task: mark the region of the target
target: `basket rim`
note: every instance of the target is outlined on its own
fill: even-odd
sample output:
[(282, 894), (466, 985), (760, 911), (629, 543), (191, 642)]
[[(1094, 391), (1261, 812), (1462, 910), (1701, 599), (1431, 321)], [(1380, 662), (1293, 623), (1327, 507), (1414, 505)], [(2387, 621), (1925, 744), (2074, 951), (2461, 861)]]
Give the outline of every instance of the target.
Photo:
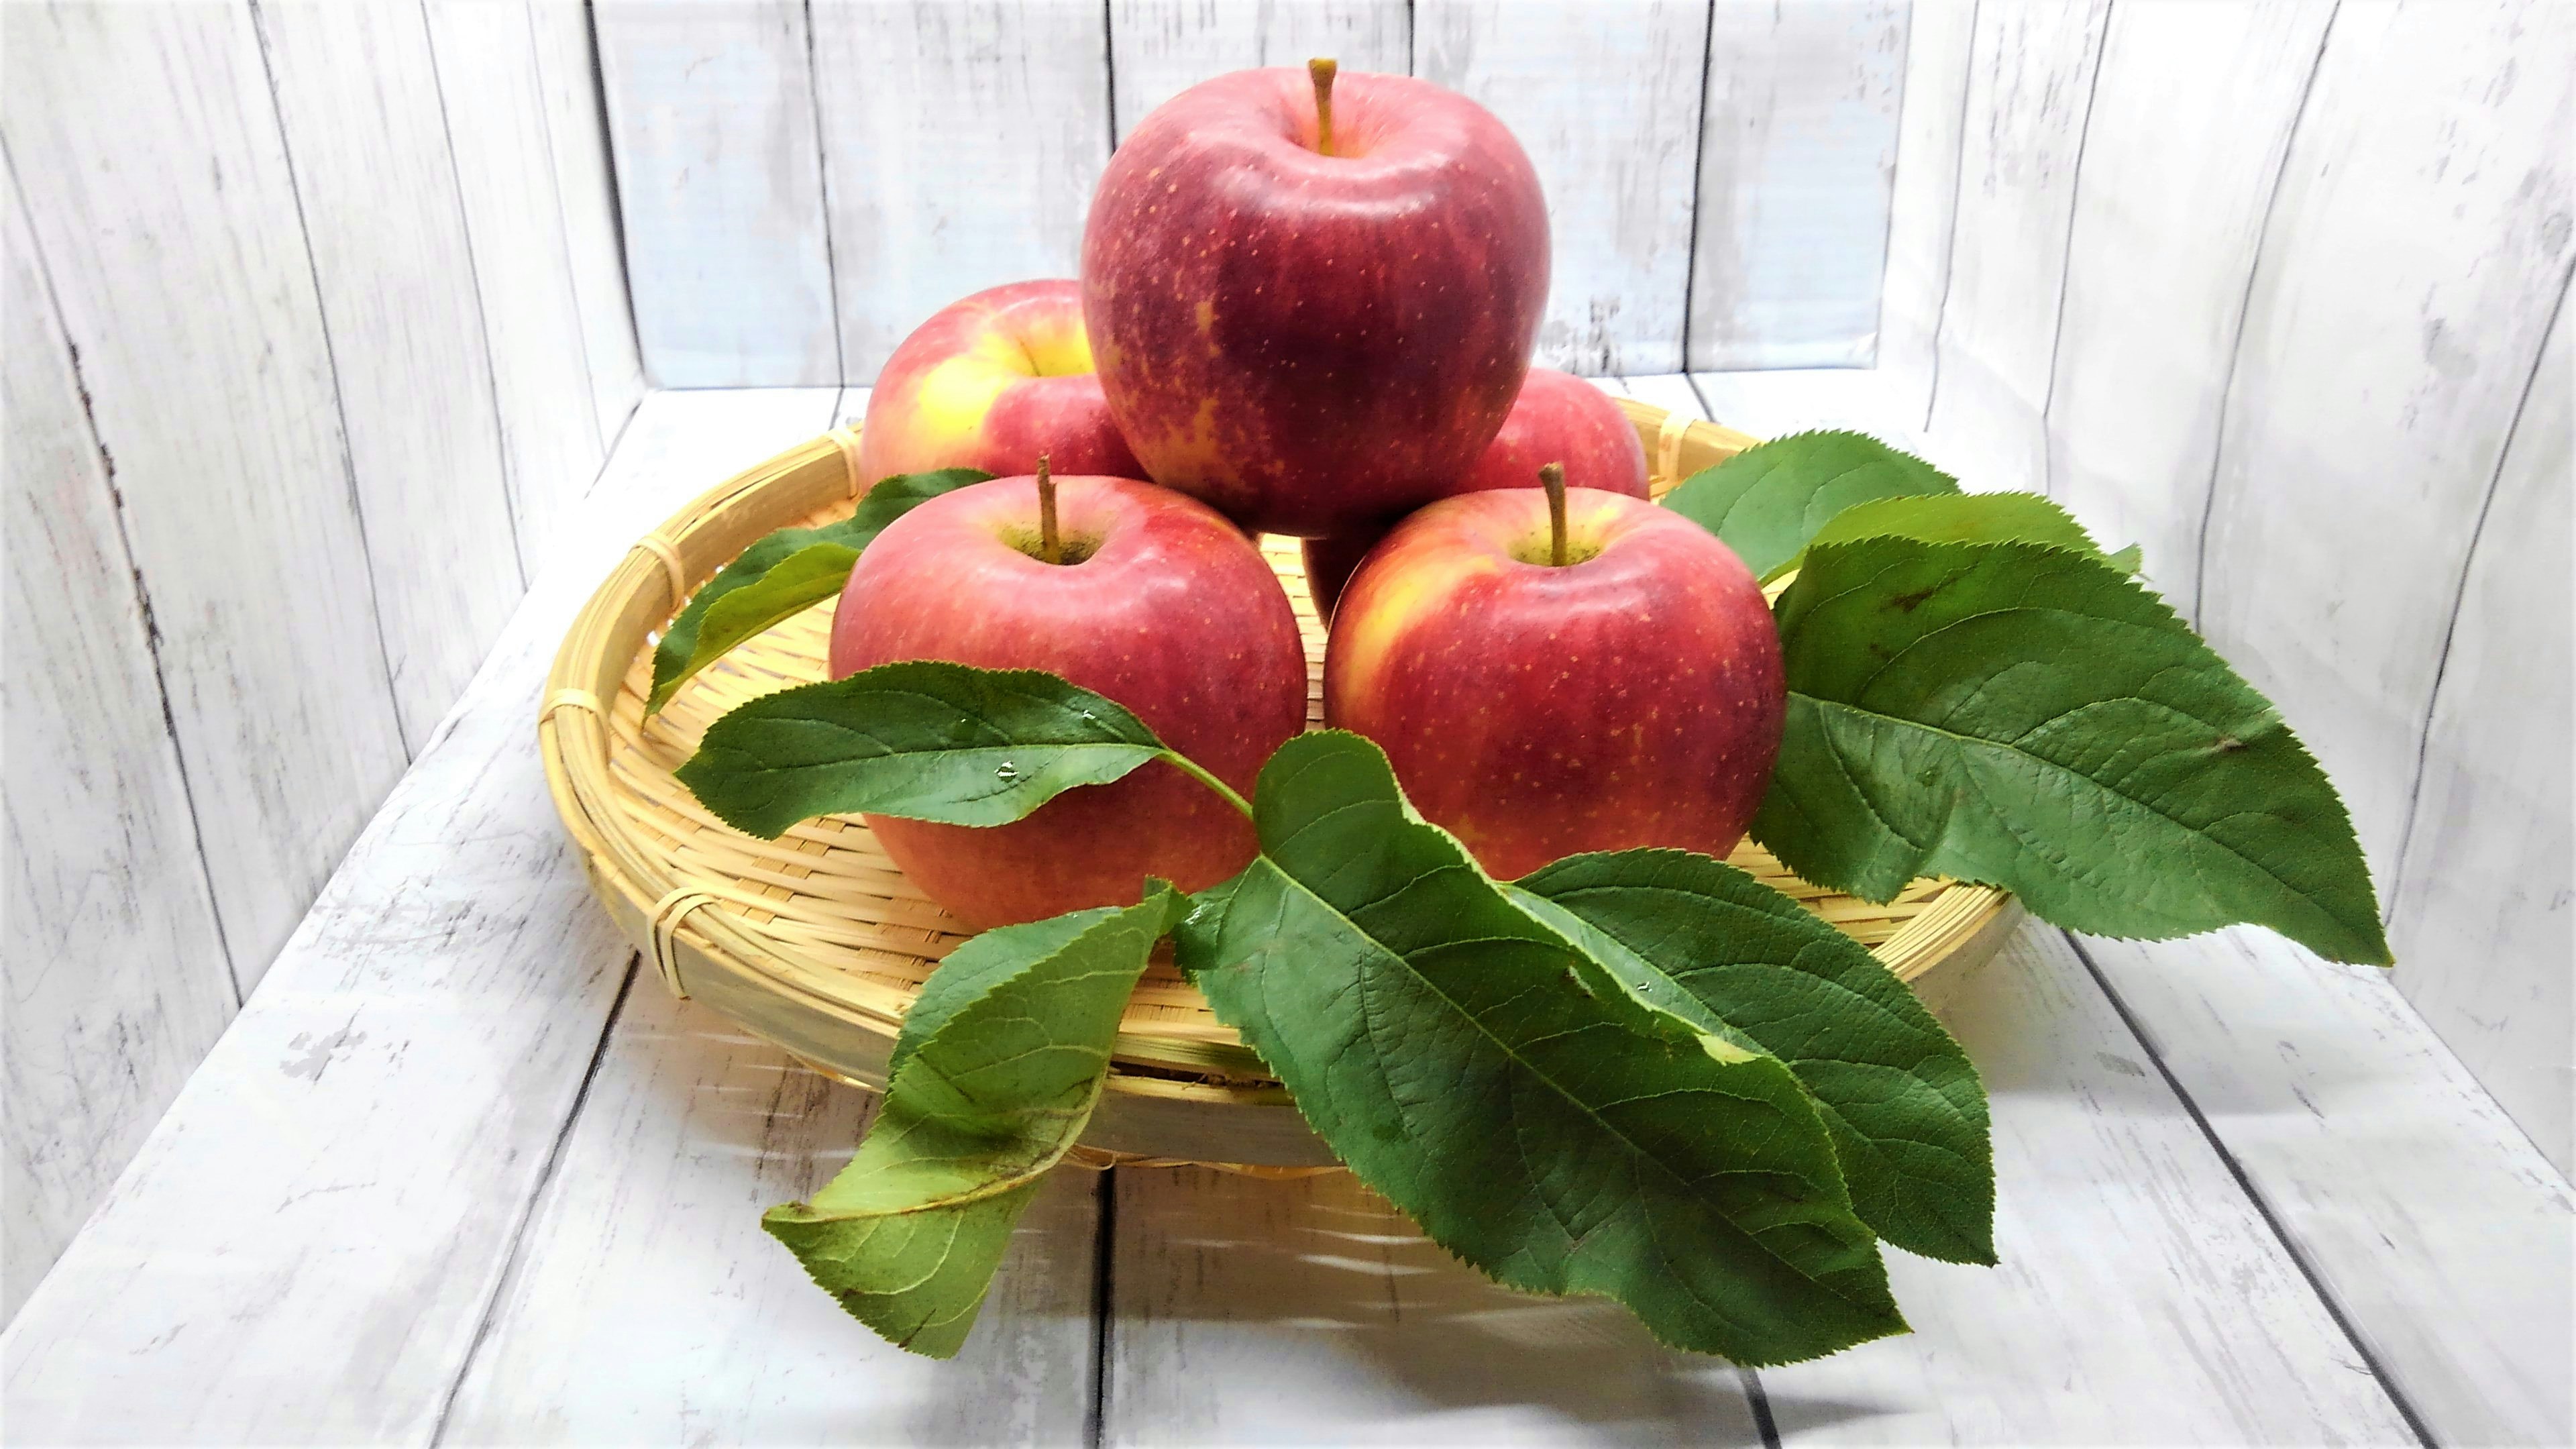
[[(637, 651), (618, 642), (647, 640), (706, 578), (794, 510), (798, 519), (840, 496), (857, 497), (857, 427), (834, 428), (726, 478), (687, 503), (632, 545), (585, 601), (553, 658), (539, 708), (538, 742), (551, 798), (594, 893), (676, 996), (697, 995), (733, 1022), (841, 1080), (875, 1089), (911, 993), (856, 981), (728, 911), (696, 909), (715, 897), (668, 872), (633, 834), (616, 807), (610, 715)], [(1289, 1109), (1287, 1095), (1247, 1047), (1122, 1029), (1114, 1047), (1108, 1091), (1139, 1109), (1159, 1107)], [(1870, 950), (1909, 985), (1972, 943), (1999, 938), (2001, 922), (2018, 904), (1999, 887), (1942, 881), (1927, 905)], [(1625, 397), (1615, 399), (1646, 442), (1655, 477), (1677, 479), (1686, 454), (1717, 460), (1761, 441), (1750, 435)]]

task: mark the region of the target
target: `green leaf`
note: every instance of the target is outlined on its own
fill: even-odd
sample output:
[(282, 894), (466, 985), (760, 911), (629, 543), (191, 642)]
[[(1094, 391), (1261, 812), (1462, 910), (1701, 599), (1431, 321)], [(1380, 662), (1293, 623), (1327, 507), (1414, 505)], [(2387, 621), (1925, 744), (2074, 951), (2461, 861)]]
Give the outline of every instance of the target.
[(1998, 492), (1880, 499), (1853, 505), (1828, 520), (1809, 541), (1808, 548), (1873, 536), (1898, 535), (1934, 542), (2028, 542), (2059, 547), (2098, 557), (2098, 547), (2071, 515), (2049, 499), (2030, 493)]
[(2139, 573), (2143, 566), (2142, 548), (2136, 544), (2131, 544), (2107, 556), (2107, 562), (2122, 574), (2133, 575)]
[(1779, 1061), (1716, 1036), (1681, 1030), (1640, 1035), (1622, 1025), (1639, 1004), (1603, 1002), (1575, 982), (1581, 952), (1504, 896), (1450, 835), (1412, 816), (1379, 749), (1356, 735), (1319, 731), (1288, 742), (1264, 768), (1254, 802), (1263, 851), (1237, 884), (1196, 978), (1201, 990), (1289, 1088), (1306, 1118), (1359, 1175), (1413, 1217), (1434, 1240), (1511, 1287), (1546, 1293), (1608, 1295), (1628, 1306), (1663, 1342), (1755, 1365), (1806, 1359), (1903, 1329), (1873, 1238), (1853, 1213), (1826, 1129), (1794, 1075)]
[(1233, 897), (1244, 881), (1244, 872), (1192, 894), (1188, 910), (1172, 929), (1176, 966), (1185, 979), (1193, 980), (1201, 968), (1213, 964), (1220, 944), (1225, 918)]
[(663, 708), (686, 680), (747, 639), (840, 591), (856, 559), (885, 527), (923, 501), (992, 477), (973, 468), (888, 476), (870, 489), (847, 520), (819, 527), (779, 530), (760, 539), (703, 585), (667, 627), (655, 651), (653, 688), (647, 702), (648, 715)]
[(772, 839), (800, 820), (831, 813), (864, 812), (972, 826), (993, 826), (1018, 820), (1070, 787), (1115, 781), (1156, 757), (1175, 758), (1139, 719), (1111, 700), (1042, 671), (990, 671), (935, 660), (885, 664), (838, 680), (784, 690), (749, 701), (719, 719), (676, 775), (719, 819), (748, 833)]
[(2102, 560), (2027, 543), (1960, 544), (1882, 537), (1814, 548), (1776, 609), (1790, 699), (1782, 753), (1752, 833), (1806, 880), (1884, 902), (1916, 875), (1943, 875), (2005, 886), (2052, 923), (2110, 937), (2164, 939), (2244, 921), (2268, 926), (2336, 960), (2385, 963), (2389, 958), (2370, 882), (2345, 809), (2326, 777), (2272, 709), (2150, 592)]
[(983, 933), (960, 947), (928, 978), (899, 1035), (885, 1098), (854, 1159), (808, 1202), (771, 1208), (762, 1223), (851, 1314), (900, 1347), (937, 1358), (953, 1357), (967, 1336), (1018, 1218), (1044, 1177), (1077, 1141), (1099, 1097), (1118, 1023), (1149, 953), (1186, 900), (1155, 880), (1137, 907), (1095, 909)]
[(1994, 1183), (1987, 1103), (1974, 1066), (1941, 1025), (1868, 950), (1756, 878), (1707, 856), (1672, 849), (1569, 856), (1506, 889), (1594, 957), (1627, 992), (1699, 1029), (1771, 1054), (1787, 1064), (1817, 1102), (1862, 1221), (1893, 1245), (1947, 1261), (1993, 1263)]
[(1729, 545), (1758, 577), (1768, 580), (1789, 565), (1825, 523), (1854, 504), (1876, 499), (1959, 492), (1956, 480), (1920, 459), (1857, 432), (1821, 431), (1794, 435), (1752, 447), (1683, 482), (1664, 497), (1663, 505), (1702, 525)]

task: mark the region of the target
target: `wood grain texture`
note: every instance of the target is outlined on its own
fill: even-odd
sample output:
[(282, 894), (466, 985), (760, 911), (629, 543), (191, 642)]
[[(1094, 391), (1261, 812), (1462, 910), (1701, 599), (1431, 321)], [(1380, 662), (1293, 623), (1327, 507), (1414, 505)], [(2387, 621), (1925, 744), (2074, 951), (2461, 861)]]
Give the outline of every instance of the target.
[(2201, 569), (2200, 627), (2281, 708), (2344, 791), (2376, 878), (2384, 884), (2393, 865), (2434, 677), (2473, 529), (2575, 248), (2568, 135), (2576, 126), (2576, 11), (2559, 4), (2479, 4), (2413, 7), (2346, 4), (2326, 47), (2257, 262), (2218, 455)]
[(515, 546), (494, 385), (449, 140), (422, 14), (409, 6), (284, 4), (255, 11), (318, 286), (356, 491), (367, 527), (367, 555), (406, 745), (424, 741), (478, 667), (525, 587)]
[(976, 290), (1026, 278), (1074, 276), (1088, 202), (1110, 151), (1108, 41), (1103, 7), (1088, 0), (964, 0), (942, 5), (870, 4), (820, 0), (811, 17), (842, 346), (844, 382), (868, 385), (895, 346), (934, 311)]
[(2244, 928), (2188, 941), (2145, 945), (2081, 938), (2082, 948), (2142, 1027), (2150, 1048), (2191, 1099), (2437, 1444), (2564, 1444), (2571, 1423), (2569, 1302), (2576, 1301), (2576, 1206), (2566, 1180), (2530, 1143), (2377, 969), (2330, 965), (2269, 934)]
[(2147, 578), (2170, 599), (2188, 607), (2196, 592), (2202, 512), (2251, 271), (2288, 146), (2334, 10), (2305, 0), (2256, 5), (2121, 7), (2108, 21), (2067, 244), (2065, 291), (2047, 394), (2046, 489), (2109, 545), (2141, 544)]
[(1919, 453), (1924, 449), (1918, 430), (1908, 424), (1921, 421), (1920, 400), (1907, 394), (1884, 369), (1789, 369), (1693, 374), (1687, 380), (1691, 397), (1711, 420), (1770, 439), (1818, 429), (1846, 429), (1865, 432), (1898, 447)]
[(1875, 358), (1905, 63), (1908, 5), (1902, 0), (1822, 0), (1797, 6), (1713, 5), (1698, 174), (1686, 365), (1693, 369), (1868, 366)]
[(599, 435), (612, 442), (646, 390), (626, 276), (592, 25), (587, 0), (526, 0), (552, 163)]
[(7, 1107), (0, 1115), (0, 1322), (14, 1314), (235, 1011), (235, 987), (195, 840), (195, 820), (152, 654), (149, 617), (121, 531), (108, 478), (12, 176), (0, 197), (0, 410), (9, 427), (5, 469), (6, 601), (0, 647), (11, 666), (0, 678), (7, 831), (6, 910), (14, 941), (4, 960), (6, 1011), (0, 1018), (0, 1071)]
[(1536, 354), (1542, 364), (1585, 374), (1678, 372), (1691, 262), (1689, 242), (1710, 8), (1681, 0), (1576, 0), (1505, 4), (1500, 0), (1417, 0), (1414, 9), (1415, 74), (1463, 93), (1489, 108), (1519, 137), (1542, 182), (1551, 215), (1553, 284)]
[(2076, 5), (1983, 5), (1976, 15), (1948, 278), (1938, 327), (1927, 435), (1944, 442), (1967, 489), (2038, 489), (2046, 466), (2043, 424), (2077, 170), (2081, 156), (2109, 0), (2088, 0)]
[(635, 0), (604, 0), (594, 11), (633, 289), (635, 322), (648, 372), (661, 387), (696, 387), (834, 384), (842, 376), (805, 6), (800, 0), (676, 5)]
[(1985, 971), (1967, 979), (1942, 1014), (1985, 1078), (1994, 1117), (1999, 1267), (1964, 1267), (1890, 1253), (1889, 1275), (1915, 1333), (1760, 1376), (1784, 1444), (1837, 1443), (2407, 1443), (2409, 1428), (2289, 1254), (2058, 930), (2031, 921)]
[(545, 98), (525, 5), (474, 0), (424, 0), (479, 288), (505, 446), (519, 550), (525, 572), (532, 577), (551, 556), (565, 517), (596, 474), (606, 452), (555, 168)]
[(948, 1363), (904, 1353), (853, 1320), (759, 1224), (767, 1207), (808, 1197), (848, 1160), (870, 1116), (874, 1095), (834, 1083), (693, 1004), (671, 999), (646, 967), (624, 1006), (439, 1439), (445, 1444), (821, 1444), (861, 1436), (877, 1443), (1031, 1444), (1076, 1441), (1092, 1404), (1098, 1175), (1071, 1169), (1055, 1172), (1022, 1219), (964, 1351)]
[(1961, 184), (1967, 97), (1978, 0), (1913, 0), (1909, 14), (1907, 48), (1880, 310), (1877, 371), (1904, 405), (1900, 413), (1915, 427), (1925, 424), (1931, 399), (1936, 339), (1948, 284), (1957, 205)]
[(502, 1279), (506, 1257), (546, 1181), (633, 956), (586, 889), (555, 817), (529, 736), (544, 668), (576, 608), (632, 537), (716, 479), (820, 428), (833, 393), (659, 394), (632, 425), (619, 457), (465, 696), (359, 841), (260, 991), (189, 1082), (95, 1216), (0, 1338), (12, 1437), (30, 1443), (110, 1440), (346, 1443), (428, 1439)]
[(0, 11), (12, 80), (0, 102), (0, 126), (90, 399), (97, 434), (156, 628), (178, 748), (190, 776), (218, 912), (242, 988), (253, 986), (405, 763), (320, 306), (257, 37), (247, 7), (23, 7)]
[(2440, 666), (2391, 905), (2397, 983), (2434, 1028), (2564, 1173), (2576, 1173), (2576, 1072), (2570, 1072), (2571, 960), (2576, 960), (2576, 826), (2570, 818), (2571, 659), (2571, 493), (2572, 317), (2564, 296), (2505, 453), (2491, 500), (2473, 535), (2464, 585)]
[(1298, 1443), (1429, 1445), (1632, 1443), (1760, 1444), (1761, 1440), (1738, 1372), (1720, 1361), (1664, 1351), (1623, 1309), (1604, 1299), (1543, 1299), (1501, 1289), (1424, 1238), (1409, 1220), (1347, 1173), (1278, 1182), (1198, 1168), (1116, 1171), (1110, 1332), (1101, 1443), (1127, 1445)]
[(1412, 41), (1409, 5), (1403, 0), (1109, 0), (1109, 23), (1112, 48), (1113, 111), (1120, 141), (1152, 109), (1193, 84), (1230, 71), (1261, 66), (1299, 66), (1312, 57), (1333, 57), (1343, 72), (1409, 73)]

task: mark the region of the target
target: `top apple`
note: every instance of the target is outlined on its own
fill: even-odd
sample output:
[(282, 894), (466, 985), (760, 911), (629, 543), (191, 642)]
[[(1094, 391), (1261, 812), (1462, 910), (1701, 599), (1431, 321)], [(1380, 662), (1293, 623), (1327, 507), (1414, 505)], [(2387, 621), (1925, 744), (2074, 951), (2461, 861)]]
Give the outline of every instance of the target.
[(1447, 492), (1502, 427), (1527, 371), (1546, 294), (1550, 248), (1544, 200), (1529, 160), (1499, 120), (1467, 98), (1412, 78), (1358, 73), (1335, 81), (1327, 66), (1237, 72), (1196, 85), (1150, 113), (1112, 157), (1090, 210), (1080, 262), (1085, 315), (1102, 387), (1125, 438), (1154, 481), (1198, 496), (1252, 529), (1314, 537), (1397, 516)]

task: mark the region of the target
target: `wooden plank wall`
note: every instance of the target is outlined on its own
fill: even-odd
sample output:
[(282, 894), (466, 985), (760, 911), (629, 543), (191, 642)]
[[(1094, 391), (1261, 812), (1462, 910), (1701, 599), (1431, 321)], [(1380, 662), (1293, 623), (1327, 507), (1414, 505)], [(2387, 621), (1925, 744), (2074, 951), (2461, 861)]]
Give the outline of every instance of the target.
[(14, 1313), (300, 921), (333, 866), (466, 686), (644, 388), (627, 306), (588, 21), (580, 0), (349, 6), (227, 0), (186, 6), (8, 5), (0, 18), (11, 80), (0, 114), (6, 169), (8, 599), (6, 785), (9, 817), (5, 1263), (0, 1263), (0, 1314)]
[(2569, 408), (2564, 306), (2576, 250), (2576, 10), (2545, 0), (2280, 0), (2225, 6), (1921, 0), (1914, 8), (1892, 231), (1882, 383), (1972, 486), (2049, 491), (2114, 543), (2142, 542), (2149, 576), (2286, 714), (2342, 786), (2389, 911), (2400, 987), (2561, 1170), (2576, 1169), (2569, 985), (2576, 956), (2576, 838), (2569, 798)]
[(697, 3), (603, 0), (596, 15), (646, 369), (664, 387), (868, 383), (898, 340), (935, 309), (975, 289), (1035, 275), (1070, 275), (1091, 190), (1116, 138), (1186, 84), (1235, 68), (1334, 53), (1347, 68), (1412, 73), (1465, 91), (1503, 116), (1530, 152), (1552, 203), (1556, 275), (1540, 346), (1547, 363), (1599, 375), (1699, 367), (1866, 366), (1874, 355), (1907, 26), (1907, 0), (1819, 0), (1783, 7), (1714, 0), (981, 0), (951, 4), (784, 0)]

